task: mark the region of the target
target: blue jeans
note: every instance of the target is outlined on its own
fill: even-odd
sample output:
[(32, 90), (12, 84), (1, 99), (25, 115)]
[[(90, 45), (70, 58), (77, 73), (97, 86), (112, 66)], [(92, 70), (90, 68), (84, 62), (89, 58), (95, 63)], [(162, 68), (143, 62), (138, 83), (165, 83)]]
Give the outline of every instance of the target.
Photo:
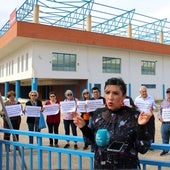
[[(35, 117), (35, 121), (30, 123), (26, 123), (28, 124), (28, 130), (31, 131), (40, 132), (39, 125), (39, 117)], [(32, 144), (33, 144), (33, 136), (29, 136), (29, 143)]]
[(162, 143), (164, 144), (169, 144), (170, 136), (170, 122), (163, 122), (161, 126)]

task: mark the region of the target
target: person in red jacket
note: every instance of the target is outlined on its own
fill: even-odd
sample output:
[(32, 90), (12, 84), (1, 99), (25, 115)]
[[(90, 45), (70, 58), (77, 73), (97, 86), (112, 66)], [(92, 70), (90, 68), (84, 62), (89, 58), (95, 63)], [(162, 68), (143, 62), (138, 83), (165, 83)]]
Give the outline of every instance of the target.
[[(49, 133), (53, 133), (58, 134), (59, 132), (60, 116), (60, 110), (58, 113), (51, 115), (47, 115), (46, 120), (47, 125), (48, 127), (48, 131)], [(49, 95), (49, 100), (45, 102), (45, 105), (55, 104), (59, 104), (59, 102), (56, 98), (56, 96), (55, 92), (50, 92)], [(52, 138), (50, 138), (49, 141), (49, 146), (53, 146), (54, 145), (55, 147), (59, 147), (58, 143), (58, 139), (54, 139), (54, 142)]]

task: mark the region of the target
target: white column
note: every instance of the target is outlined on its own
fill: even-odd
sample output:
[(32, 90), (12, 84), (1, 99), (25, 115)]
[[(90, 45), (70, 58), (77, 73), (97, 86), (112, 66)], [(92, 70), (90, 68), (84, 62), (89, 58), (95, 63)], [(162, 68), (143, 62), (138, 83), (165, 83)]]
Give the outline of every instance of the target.
[(163, 43), (163, 32), (161, 30), (159, 33), (159, 42), (162, 43)]
[(87, 16), (86, 25), (86, 29), (87, 31), (91, 31), (91, 15), (89, 15)]
[(128, 33), (128, 37), (131, 38), (132, 38), (132, 25), (130, 23), (128, 26), (128, 31), (127, 29)]
[(35, 23), (39, 23), (39, 5), (35, 4), (34, 8), (33, 19), (34, 24)]

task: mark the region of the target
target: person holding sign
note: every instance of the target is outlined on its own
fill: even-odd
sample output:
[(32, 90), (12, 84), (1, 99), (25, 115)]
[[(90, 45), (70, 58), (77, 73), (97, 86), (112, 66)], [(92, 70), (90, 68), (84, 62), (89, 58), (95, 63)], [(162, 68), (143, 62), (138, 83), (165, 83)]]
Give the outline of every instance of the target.
[[(72, 133), (75, 136), (77, 136), (77, 129), (74, 123), (73, 122), (73, 115), (72, 113), (75, 112), (78, 99), (77, 100), (74, 96), (73, 98), (73, 92), (70, 90), (66, 90), (65, 93), (66, 100), (65, 98), (64, 102), (60, 102), (61, 106), (61, 111), (63, 119), (65, 134), (66, 135), (70, 135), (70, 127), (71, 125)], [(67, 144), (63, 147), (65, 148), (69, 148), (70, 146), (69, 140), (67, 140)], [(74, 149), (78, 149), (77, 143), (75, 140)], [(73, 111), (72, 109), (72, 104), (74, 105)], [(71, 105), (68, 104), (70, 103)], [(72, 111), (71, 113), (71, 109)]]
[[(140, 94), (139, 96), (135, 98), (134, 102), (137, 108), (140, 112), (143, 111), (146, 113), (150, 112), (151, 109), (152, 111), (156, 110), (156, 106), (155, 101), (153, 97), (147, 93), (147, 88), (145, 86), (141, 86), (139, 92), (140, 90)], [(151, 143), (154, 143), (155, 139), (155, 120), (154, 113), (153, 115), (147, 124), (147, 128), (150, 135), (150, 139)], [(150, 150), (152, 150), (151, 148)]]
[[(160, 105), (160, 110), (158, 114), (158, 118), (161, 123), (162, 123), (161, 128), (161, 132), (162, 140), (163, 144), (169, 144), (170, 136), (170, 89), (169, 87), (166, 91), (166, 99), (163, 100)], [(162, 156), (168, 153), (170, 151), (166, 150), (163, 150), (160, 154), (160, 156)]]
[[(21, 120), (22, 108), (20, 102), (18, 102), (15, 98), (16, 95), (14, 91), (12, 90), (8, 92), (7, 95), (8, 100), (4, 103), (5, 107), (7, 111), (8, 116), (10, 119), (13, 129), (18, 130), (20, 129)], [(4, 140), (10, 140), (10, 134), (6, 133), (4, 135)], [(9, 128), (9, 126), (4, 116), (4, 128)], [(19, 141), (19, 136), (20, 135), (16, 134), (16, 140)], [(14, 137), (13, 140), (15, 141)]]
[[(42, 103), (43, 102), (38, 99), (38, 92), (33, 90), (29, 92), (29, 96), (30, 100), (26, 102), (25, 114), (27, 117), (26, 123), (27, 121), (28, 129), (29, 131), (33, 131), (40, 132), (39, 125), (39, 119), (40, 115), (43, 110)], [(33, 136), (29, 136), (29, 143), (32, 144), (33, 144)]]
[[(51, 133), (58, 134), (59, 132), (60, 116), (59, 106), (59, 102), (56, 98), (56, 93), (54, 92), (50, 92), (49, 95), (49, 101), (48, 99), (45, 103), (44, 110), (44, 114), (46, 114), (46, 120), (48, 128), (48, 132)], [(58, 143), (58, 139), (54, 139), (54, 143), (53, 144), (53, 140), (51, 137), (49, 140), (49, 146), (53, 146), (54, 145), (55, 147), (59, 147)], [(47, 113), (47, 106), (49, 106), (48, 109), (49, 110), (54, 112), (50, 112), (48, 111)]]
[[(90, 100), (90, 92), (86, 89), (84, 89), (82, 93), (82, 96), (83, 100)], [(86, 124), (89, 124), (89, 117), (90, 117), (88, 112), (87, 112), (87, 108), (86, 111), (86, 112), (82, 112), (81, 115), (81, 117), (85, 120)], [(83, 136), (84, 140), (84, 146), (83, 148), (84, 150), (89, 148), (88, 147), (89, 144), (86, 138), (84, 137), (86, 136)], [(86, 107), (86, 105), (84, 106)]]
[(147, 134), (146, 124), (149, 120), (153, 114), (152, 110), (148, 113), (141, 112), (141, 113), (134, 108), (122, 105), (123, 102), (126, 96), (126, 85), (124, 81), (120, 78), (110, 78), (105, 82), (104, 91), (104, 96), (106, 100), (106, 106), (103, 108), (98, 108), (95, 112), (92, 118), (92, 127), (88, 127), (84, 120), (75, 111), (74, 117), (74, 121), (75, 125), (79, 127), (84, 135), (94, 144), (94, 170), (105, 169), (109, 170), (128, 169), (140, 169), (138, 154), (139, 153), (143, 154), (147, 152), (150, 147), (150, 140), (148, 132)]
[(130, 96), (126, 96), (126, 98), (124, 100), (123, 105), (125, 105), (129, 107), (136, 108), (136, 107), (133, 100)]

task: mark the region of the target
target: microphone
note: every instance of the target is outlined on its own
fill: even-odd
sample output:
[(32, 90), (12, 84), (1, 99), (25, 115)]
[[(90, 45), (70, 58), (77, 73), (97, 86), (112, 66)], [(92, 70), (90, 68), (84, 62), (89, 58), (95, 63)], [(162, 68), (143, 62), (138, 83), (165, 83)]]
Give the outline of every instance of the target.
[(110, 135), (107, 129), (98, 129), (96, 135), (96, 139), (95, 137), (96, 143), (97, 145), (102, 147), (108, 145), (109, 144), (110, 136)]

